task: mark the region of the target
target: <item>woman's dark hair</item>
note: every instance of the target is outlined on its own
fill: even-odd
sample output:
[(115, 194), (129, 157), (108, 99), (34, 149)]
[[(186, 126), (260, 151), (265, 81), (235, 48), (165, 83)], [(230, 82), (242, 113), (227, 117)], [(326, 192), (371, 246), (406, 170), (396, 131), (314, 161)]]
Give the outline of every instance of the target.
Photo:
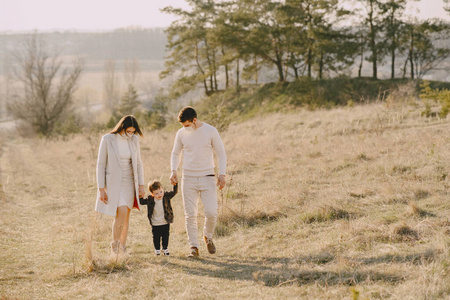
[(183, 123), (187, 121), (188, 121), (192, 122), (194, 118), (197, 118), (197, 114), (193, 107), (189, 107), (191, 106), (187, 106), (183, 108), (182, 108), (178, 115), (178, 122)]
[(135, 134), (139, 134), (142, 138), (143, 136), (143, 135), (140, 129), (137, 121), (134, 115), (128, 115), (126, 116), (125, 116), (118, 122), (114, 128), (110, 133), (112, 133), (116, 134), (126, 130), (126, 129), (131, 127), (135, 128)]

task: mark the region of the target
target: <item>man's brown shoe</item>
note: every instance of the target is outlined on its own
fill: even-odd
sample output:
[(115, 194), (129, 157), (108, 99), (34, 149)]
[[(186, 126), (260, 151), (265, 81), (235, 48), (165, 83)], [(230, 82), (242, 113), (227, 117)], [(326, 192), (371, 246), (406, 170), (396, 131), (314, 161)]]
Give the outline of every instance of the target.
[(204, 236), (204, 239), (207, 246), (208, 252), (211, 254), (215, 254), (216, 252), (216, 248), (211, 238), (206, 238), (208, 237)]
[(189, 252), (188, 257), (199, 257), (199, 251), (197, 247), (191, 247), (190, 250), (190, 254)]

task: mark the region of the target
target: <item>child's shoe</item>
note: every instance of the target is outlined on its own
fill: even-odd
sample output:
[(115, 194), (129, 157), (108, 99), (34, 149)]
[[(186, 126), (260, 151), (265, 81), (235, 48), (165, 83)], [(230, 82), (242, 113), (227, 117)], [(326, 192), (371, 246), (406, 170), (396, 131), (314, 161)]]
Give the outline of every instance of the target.
[(161, 254), (161, 250), (155, 250), (155, 254), (158, 256), (162, 255)]
[(163, 249), (163, 252), (164, 256), (169, 256), (170, 254), (168, 249)]

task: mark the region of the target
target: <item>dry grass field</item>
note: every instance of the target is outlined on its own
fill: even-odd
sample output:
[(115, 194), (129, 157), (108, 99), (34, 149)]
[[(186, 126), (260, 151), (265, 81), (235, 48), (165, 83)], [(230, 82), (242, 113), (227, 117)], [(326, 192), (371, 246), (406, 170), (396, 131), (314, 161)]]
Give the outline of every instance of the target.
[[(93, 212), (96, 191), (95, 174), (96, 155), (100, 135), (80, 134), (67, 141), (23, 139), (4, 133), (1, 138), (0, 245), (0, 299), (238, 299), (450, 299), (450, 119), (421, 118), (421, 108), (413, 105), (366, 104), (360, 106), (262, 116), (239, 124), (233, 124), (221, 134), (228, 154), (228, 186), (219, 197), (219, 222), (215, 242), (219, 252), (215, 255), (207, 254), (206, 247), (201, 246), (199, 259), (188, 259), (181, 195), (173, 198), (175, 222), (171, 228), (170, 257), (156, 257), (153, 252), (150, 227), (145, 213), (132, 212), (128, 245), (131, 256), (117, 260), (108, 257), (112, 219)], [(146, 181), (157, 178), (169, 189), (169, 159), (175, 131), (146, 132), (141, 142)]]

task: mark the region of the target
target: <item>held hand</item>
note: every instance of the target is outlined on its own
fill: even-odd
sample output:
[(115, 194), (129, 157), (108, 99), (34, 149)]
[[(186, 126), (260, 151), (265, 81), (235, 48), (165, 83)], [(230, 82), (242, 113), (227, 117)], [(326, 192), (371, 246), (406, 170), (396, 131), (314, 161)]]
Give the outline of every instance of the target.
[(143, 185), (139, 185), (139, 198), (143, 198), (145, 196), (145, 192), (144, 187)]
[(100, 194), (100, 200), (106, 204), (108, 203), (108, 197), (105, 189), (104, 188), (100, 188), (99, 190)]
[(226, 183), (225, 175), (219, 175), (217, 182), (217, 186), (219, 187), (219, 190), (221, 190), (225, 187)]
[(177, 171), (173, 171), (171, 172), (170, 181), (173, 186), (174, 185), (178, 183)]

